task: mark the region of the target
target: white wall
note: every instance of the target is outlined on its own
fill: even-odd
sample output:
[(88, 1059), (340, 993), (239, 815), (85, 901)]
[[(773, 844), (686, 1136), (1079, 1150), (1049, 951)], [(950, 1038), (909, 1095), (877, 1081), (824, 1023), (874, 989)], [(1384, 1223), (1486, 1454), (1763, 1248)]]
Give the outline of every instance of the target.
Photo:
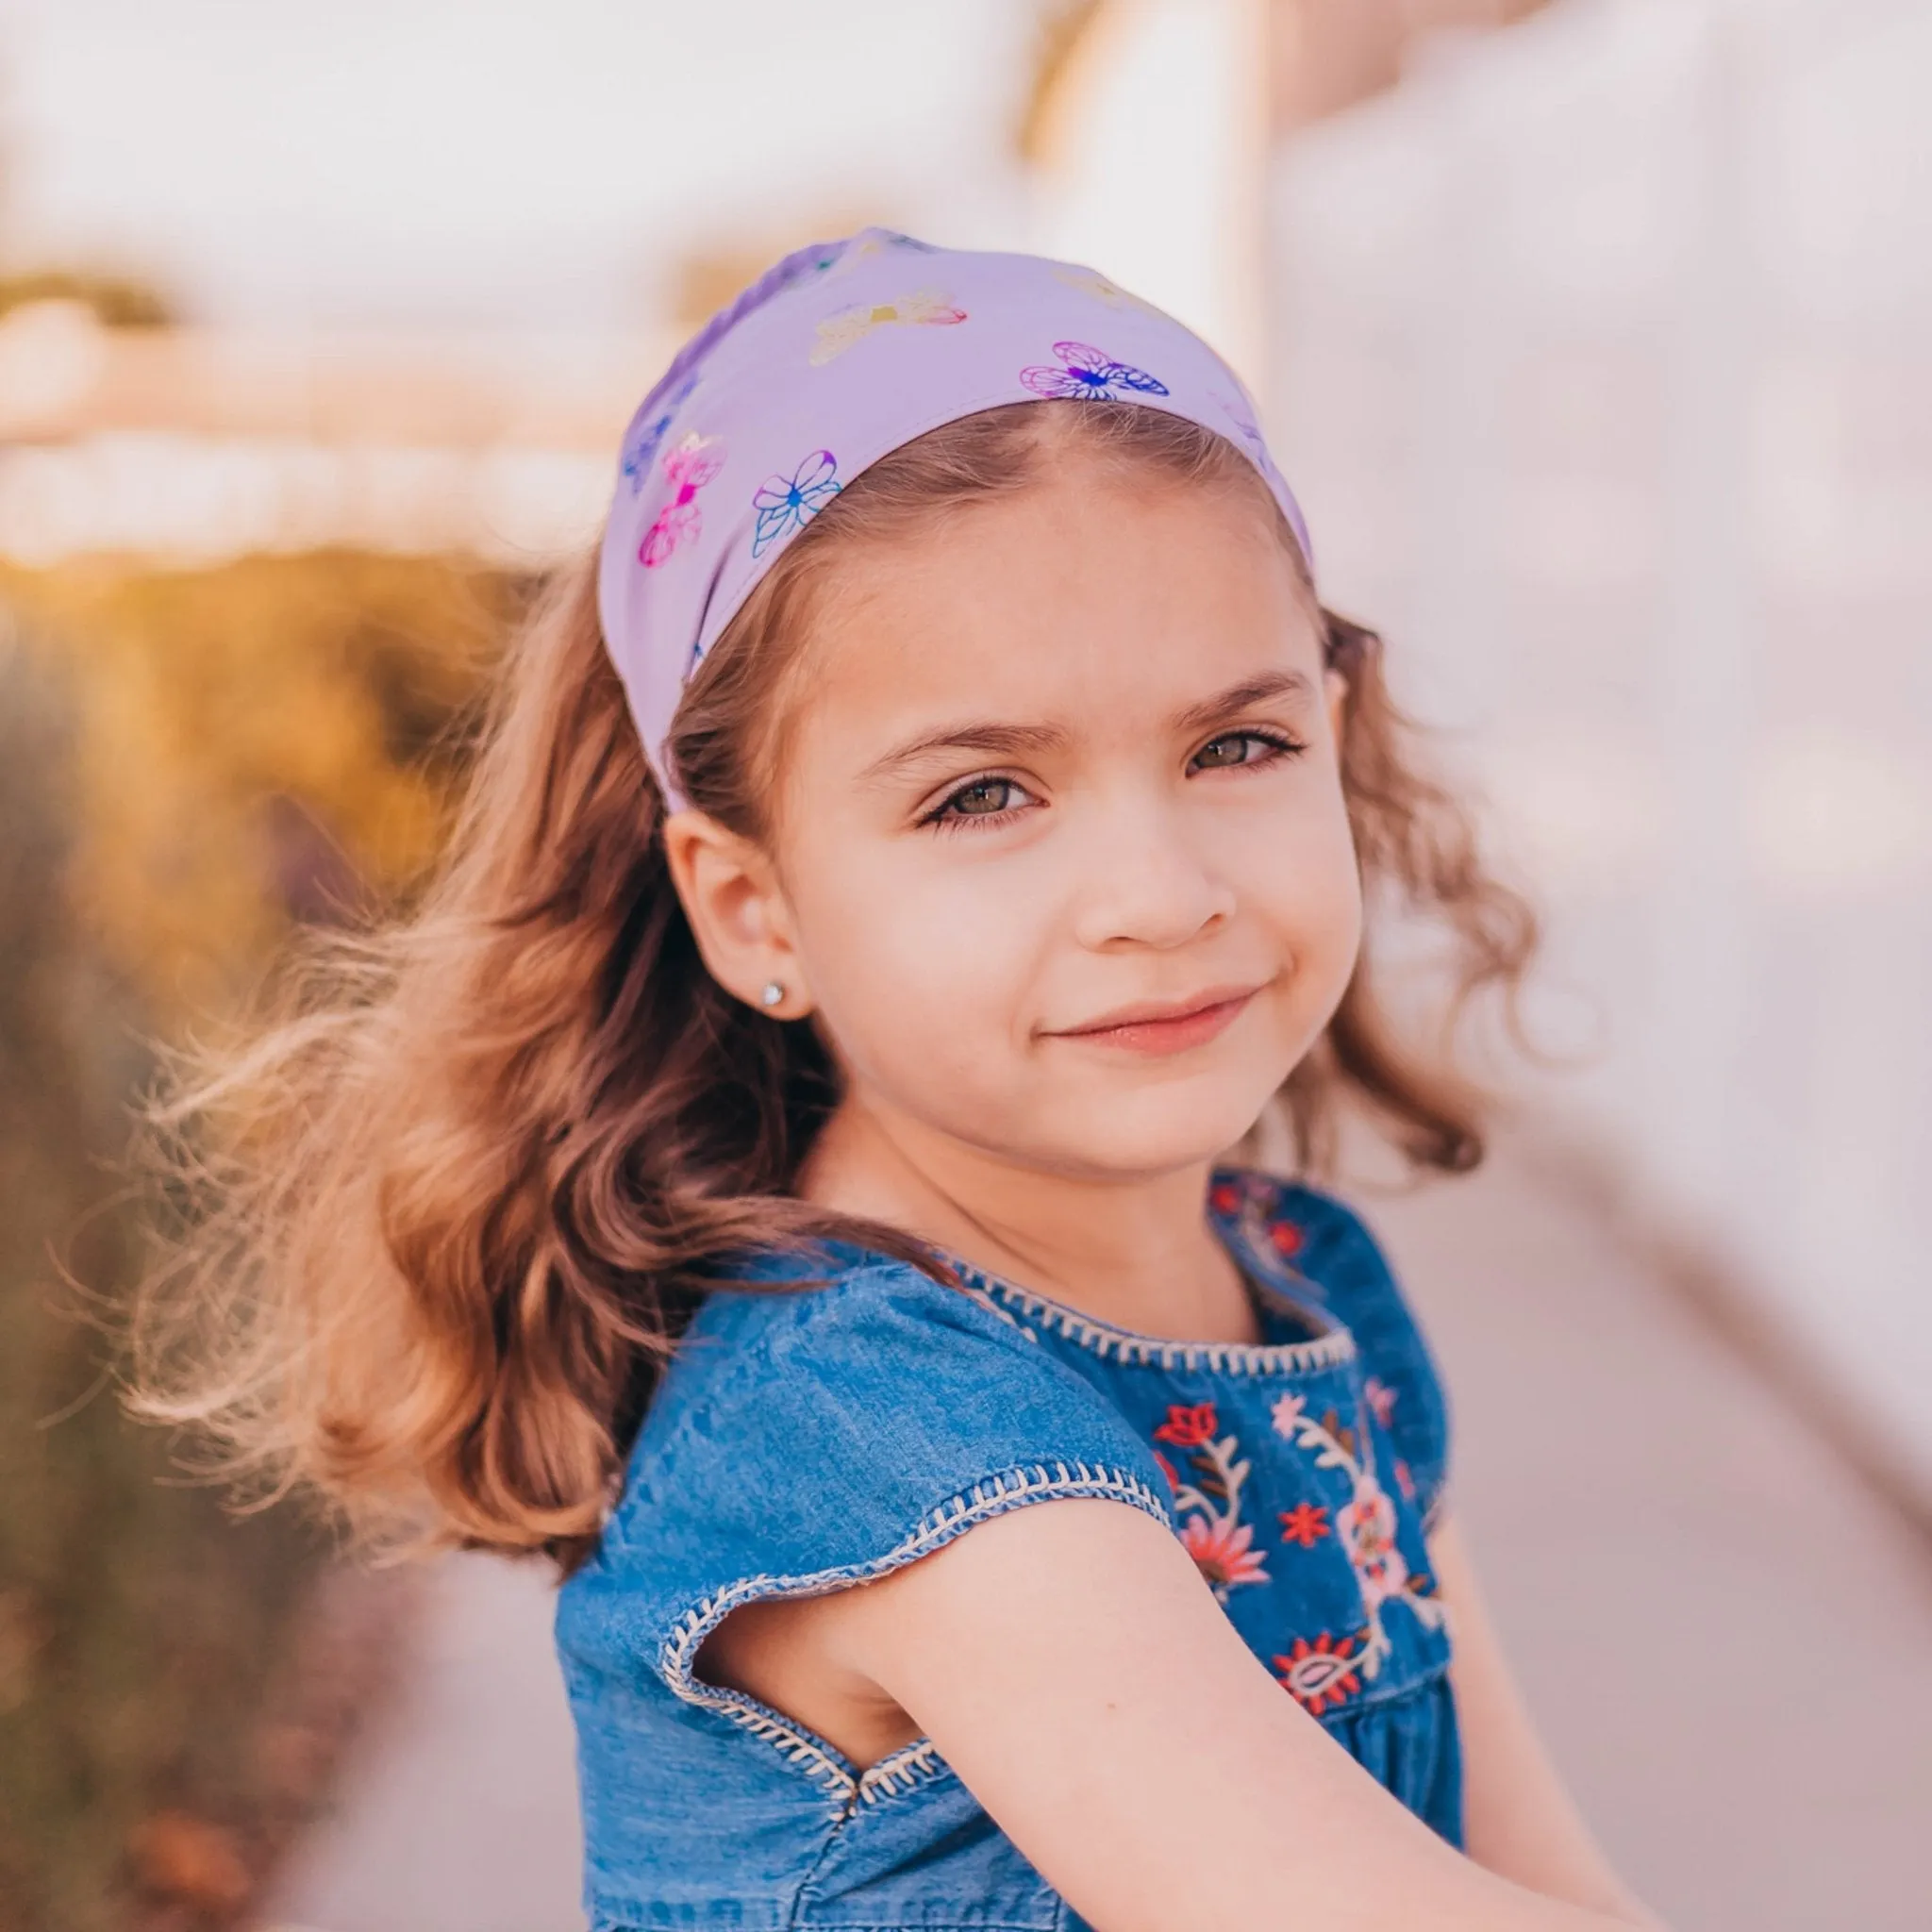
[(1501, 834), (1540, 883), (1555, 932), (1540, 1006), (1548, 1028), (1602, 1045), (1594, 1066), (1552, 1090), (1629, 1159), (1657, 1205), (1714, 1238), (1932, 1484), (1932, 11), (1908, 0), (1575, 0), (1503, 35), (1433, 42), (1397, 92), (1291, 142), (1273, 178), (1274, 444), (1309, 508), (1325, 593), (1388, 632), (1399, 691), (1453, 734), (1449, 750), (1490, 791)]

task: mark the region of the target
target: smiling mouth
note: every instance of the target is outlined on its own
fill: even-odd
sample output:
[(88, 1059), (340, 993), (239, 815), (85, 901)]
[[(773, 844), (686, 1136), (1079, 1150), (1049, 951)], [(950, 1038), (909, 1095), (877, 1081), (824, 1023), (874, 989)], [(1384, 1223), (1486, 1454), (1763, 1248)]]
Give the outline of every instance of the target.
[(1258, 988), (1227, 991), (1217, 989), (1183, 1007), (1162, 1006), (1152, 1003), (1124, 1008), (1091, 1025), (1059, 1032), (1051, 1037), (1145, 1054), (1174, 1053), (1203, 1044), (1224, 1031), (1252, 1000)]

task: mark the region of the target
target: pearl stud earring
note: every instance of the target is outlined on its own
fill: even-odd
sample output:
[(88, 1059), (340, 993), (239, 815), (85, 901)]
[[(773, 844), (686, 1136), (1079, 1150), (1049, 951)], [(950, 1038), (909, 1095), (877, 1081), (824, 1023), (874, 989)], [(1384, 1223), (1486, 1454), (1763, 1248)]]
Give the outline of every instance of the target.
[(784, 986), (775, 980), (765, 982), (759, 995), (760, 1004), (767, 1009), (774, 1008), (783, 1002), (786, 995)]

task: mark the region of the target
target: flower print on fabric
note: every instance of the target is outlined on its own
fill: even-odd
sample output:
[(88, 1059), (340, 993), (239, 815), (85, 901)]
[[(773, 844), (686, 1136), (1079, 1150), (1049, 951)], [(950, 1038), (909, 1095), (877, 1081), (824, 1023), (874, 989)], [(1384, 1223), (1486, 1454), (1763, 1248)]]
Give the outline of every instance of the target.
[(1407, 1566), (1396, 1542), (1397, 1519), (1394, 1505), (1386, 1492), (1371, 1481), (1338, 1513), (1337, 1530), (1360, 1580), (1365, 1600), (1371, 1607), (1403, 1592), (1409, 1579)]
[(699, 377), (693, 374), (682, 383), (655, 417), (636, 429), (626, 445), (622, 458), (621, 473), (629, 483), (633, 496), (641, 491), (651, 465), (678, 409), (697, 387)]
[(1279, 1520), (1284, 1542), (1294, 1542), (1305, 1548), (1313, 1548), (1318, 1541), (1330, 1534), (1329, 1512), (1326, 1507), (1301, 1502), (1293, 1510), (1279, 1512)]
[(1212, 1402), (1196, 1405), (1169, 1405), (1166, 1420), (1153, 1430), (1155, 1440), (1186, 1451), (1190, 1478), (1182, 1478), (1166, 1457), (1156, 1455), (1174, 1492), (1179, 1539), (1222, 1603), (1232, 1588), (1269, 1581), (1262, 1553), (1253, 1548), (1253, 1526), (1240, 1520), (1241, 1493), (1252, 1466), (1240, 1457), (1238, 1440), (1231, 1434), (1220, 1435), (1218, 1413)]
[(1364, 1392), (1378, 1424), (1386, 1429), (1391, 1426), (1397, 1400), (1397, 1391), (1372, 1374), (1365, 1380)]
[(836, 459), (830, 450), (821, 449), (805, 458), (790, 478), (773, 475), (755, 493), (753, 501), (758, 513), (751, 554), (757, 558), (769, 545), (807, 524), (841, 487), (836, 479)]
[(702, 529), (701, 510), (695, 500), (697, 491), (715, 477), (724, 462), (724, 452), (717, 438), (707, 438), (691, 433), (664, 458), (663, 471), (675, 492), (672, 500), (648, 527), (640, 544), (639, 558), (646, 568), (659, 568)]
[(1117, 400), (1128, 392), (1165, 395), (1171, 392), (1163, 383), (1145, 372), (1114, 359), (1100, 349), (1075, 341), (1062, 341), (1052, 345), (1061, 366), (1033, 365), (1020, 371), (1020, 382), (1039, 395), (1055, 399)]
[(1362, 1657), (1357, 1648), (1360, 1640), (1353, 1635), (1337, 1640), (1325, 1631), (1311, 1642), (1306, 1638), (1296, 1639), (1289, 1655), (1276, 1655), (1272, 1660), (1279, 1680), (1311, 1714), (1318, 1716), (1330, 1707), (1341, 1705), (1361, 1690)]
[(1234, 1182), (1219, 1182), (1209, 1191), (1208, 1203), (1215, 1214), (1239, 1222), (1240, 1231), (1252, 1248), (1273, 1252), (1284, 1261), (1291, 1261), (1306, 1243), (1301, 1226), (1279, 1214), (1274, 1190), (1251, 1180), (1245, 1185)]
[(817, 338), (808, 358), (812, 366), (824, 366), (879, 327), (894, 325), (938, 326), (956, 325), (968, 320), (968, 312), (942, 295), (928, 290), (898, 297), (888, 303), (857, 306), (837, 312), (817, 324)]
[[(1335, 1511), (1334, 1528), (1360, 1588), (1365, 1620), (1359, 1645), (1349, 1657), (1363, 1680), (1374, 1680), (1392, 1646), (1383, 1621), (1383, 1607), (1392, 1601), (1404, 1602), (1424, 1626), (1435, 1630), (1444, 1622), (1442, 1605), (1433, 1597), (1431, 1579), (1410, 1574), (1397, 1541), (1397, 1517), (1394, 1504), (1377, 1479), (1367, 1444), (1331, 1411), (1317, 1419), (1307, 1415), (1306, 1397), (1286, 1393), (1274, 1404), (1270, 1416), (1277, 1433), (1311, 1456), (1316, 1469), (1339, 1472), (1349, 1483), (1349, 1499)], [(1283, 1514), (1284, 1534), (1288, 1533), (1289, 1515)]]

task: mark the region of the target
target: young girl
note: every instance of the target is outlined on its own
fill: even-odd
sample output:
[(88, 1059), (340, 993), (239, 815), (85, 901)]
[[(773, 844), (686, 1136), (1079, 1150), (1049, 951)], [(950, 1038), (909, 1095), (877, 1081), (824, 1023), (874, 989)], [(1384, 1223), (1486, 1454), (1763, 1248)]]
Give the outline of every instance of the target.
[(1362, 910), (1402, 898), (1447, 921), (1470, 988), (1523, 970), (1529, 919), (1476, 865), (1464, 816), (1408, 765), (1372, 636), (1317, 603), (1302, 520), (1235, 375), (1174, 320), (1088, 271), (1025, 257), (947, 252), (878, 229), (787, 258), (686, 346), (631, 425), (597, 574), (568, 572), (512, 657), (446, 867), (409, 923), (314, 958), (297, 1010), (166, 1113), (217, 1189), (173, 1277), (202, 1322), (189, 1381), (149, 1405), (222, 1428), (243, 1461), (317, 1489), (366, 1531), (550, 1557), (563, 1574), (557, 1635), (577, 1724), (590, 1919), (599, 1932), (658, 1927), (1551, 1932), (1644, 1924), (1564, 1797), (1514, 1694), (1445, 1501), (1445, 1408), (1427, 1351), (1373, 1237), (1334, 1195), (1234, 1160), (1278, 1110), (1307, 1174), (1321, 1171), (1343, 1104), (1364, 1108), (1418, 1164), (1464, 1171), (1482, 1152), (1467, 1089), (1403, 1046), (1378, 1008), (1362, 945)]

